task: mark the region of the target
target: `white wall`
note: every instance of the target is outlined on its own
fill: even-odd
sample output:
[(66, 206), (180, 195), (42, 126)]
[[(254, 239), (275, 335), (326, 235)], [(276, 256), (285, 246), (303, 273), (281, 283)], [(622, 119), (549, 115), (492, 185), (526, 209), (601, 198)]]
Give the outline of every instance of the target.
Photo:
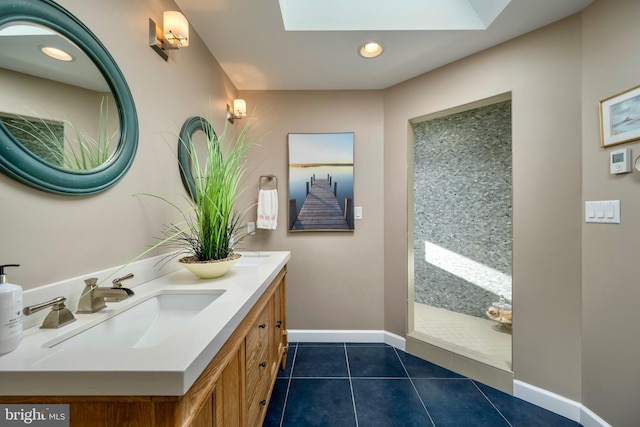
[[(383, 97), (381, 91), (251, 91), (240, 93), (250, 107), (256, 106), (259, 126), (256, 133), (263, 135), (262, 148), (251, 153), (255, 171), (248, 179), (243, 206), (257, 202), (258, 179), (260, 175), (275, 174), (278, 180), (279, 208), (278, 228), (274, 231), (260, 230), (246, 244), (253, 248), (288, 250), (292, 252), (287, 281), (288, 326), (293, 329), (364, 329), (381, 330), (384, 326), (383, 295), (383, 262), (385, 250), (383, 243), (383, 133)], [(355, 220), (355, 230), (351, 232), (287, 232), (288, 155), (287, 133), (332, 133), (336, 132), (354, 132), (354, 206), (363, 207), (363, 220)], [(248, 219), (255, 220), (255, 208)]]
[(638, 401), (640, 379), (638, 327), (640, 323), (640, 294), (638, 253), (640, 206), (640, 173), (613, 176), (608, 173), (609, 152), (619, 148), (631, 148), (634, 160), (640, 153), (640, 141), (607, 148), (600, 147), (598, 102), (640, 84), (640, 52), (638, 48), (640, 11), (640, 2), (633, 0), (601, 0), (595, 2), (582, 13), (582, 172), (583, 200), (621, 200), (621, 224), (617, 225), (582, 223), (582, 351), (583, 403), (614, 426), (636, 426), (640, 417)]

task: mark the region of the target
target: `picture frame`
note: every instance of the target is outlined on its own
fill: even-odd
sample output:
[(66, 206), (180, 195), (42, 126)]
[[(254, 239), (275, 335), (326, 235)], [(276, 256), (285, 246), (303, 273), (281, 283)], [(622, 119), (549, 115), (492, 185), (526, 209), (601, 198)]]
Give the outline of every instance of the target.
[(601, 146), (606, 147), (626, 143), (640, 139), (640, 85), (605, 99), (599, 102)]
[(288, 133), (289, 164), (288, 232), (316, 231), (354, 232), (354, 210), (353, 206), (354, 180), (354, 132), (336, 133)]

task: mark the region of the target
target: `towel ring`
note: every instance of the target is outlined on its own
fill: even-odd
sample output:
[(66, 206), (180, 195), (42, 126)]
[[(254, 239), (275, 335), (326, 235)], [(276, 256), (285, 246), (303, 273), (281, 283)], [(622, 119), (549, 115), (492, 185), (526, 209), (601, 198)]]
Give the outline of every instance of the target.
[(259, 179), (259, 189), (262, 190), (270, 190), (277, 189), (277, 177), (274, 175), (262, 175)]

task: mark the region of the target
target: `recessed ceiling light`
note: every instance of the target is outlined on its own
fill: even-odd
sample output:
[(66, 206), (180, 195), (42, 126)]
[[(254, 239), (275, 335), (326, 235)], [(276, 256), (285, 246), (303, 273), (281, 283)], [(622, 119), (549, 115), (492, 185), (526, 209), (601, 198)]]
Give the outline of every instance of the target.
[(39, 49), (46, 55), (57, 60), (68, 62), (73, 61), (74, 58), (66, 52), (57, 48), (44, 46)]
[(360, 55), (365, 58), (374, 58), (382, 54), (384, 49), (381, 43), (371, 41), (373, 42), (368, 42), (362, 45), (359, 50)]

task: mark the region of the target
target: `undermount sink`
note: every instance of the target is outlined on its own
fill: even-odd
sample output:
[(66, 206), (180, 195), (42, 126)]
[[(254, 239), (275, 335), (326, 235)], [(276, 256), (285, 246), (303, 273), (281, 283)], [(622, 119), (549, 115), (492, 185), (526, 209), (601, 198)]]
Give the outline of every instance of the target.
[(150, 347), (159, 344), (176, 331), (186, 322), (206, 308), (224, 293), (224, 289), (209, 292), (187, 293), (163, 293), (152, 296), (121, 312), (87, 329), (76, 333), (69, 337), (62, 337), (46, 344), (45, 347), (66, 348), (111, 348), (115, 347), (138, 348)]
[(259, 266), (268, 259), (270, 255), (266, 254), (265, 255), (259, 254), (249, 254), (243, 253), (241, 258), (236, 262), (235, 266), (249, 266), (247, 267), (254, 266)]

